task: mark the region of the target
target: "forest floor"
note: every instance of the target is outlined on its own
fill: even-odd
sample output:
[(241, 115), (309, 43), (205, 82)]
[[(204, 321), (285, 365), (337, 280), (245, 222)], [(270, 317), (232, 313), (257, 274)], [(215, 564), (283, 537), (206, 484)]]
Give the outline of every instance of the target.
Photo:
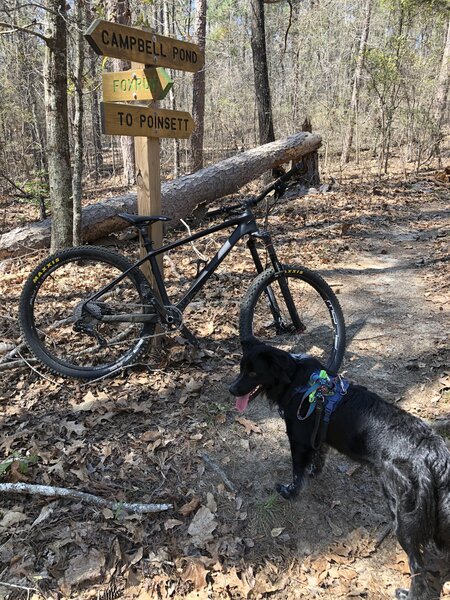
[[(110, 499), (132, 502), (172, 502), (175, 509), (147, 516), (138, 516), (69, 500), (50, 501), (37, 496), (3, 495), (0, 505), (0, 598), (92, 598), (185, 599), (227, 598), (320, 599), (361, 598), (381, 600), (394, 598), (394, 588), (409, 586), (407, 559), (389, 528), (388, 509), (375, 479), (368, 470), (333, 452), (321, 476), (310, 482), (297, 501), (286, 501), (274, 494), (274, 483), (290, 478), (290, 457), (282, 419), (261, 399), (253, 402), (244, 417), (237, 414), (227, 388), (237, 373), (240, 354), (237, 327), (239, 302), (253, 275), (244, 244), (223, 265), (206, 292), (208, 301), (185, 319), (202, 339), (202, 350), (194, 351), (176, 339), (158, 359), (110, 379), (88, 384), (60, 379), (42, 370), (40, 374), (28, 368), (2, 371), (0, 384), (1, 460), (14, 455), (17, 461), (0, 475), (0, 481), (22, 481), (79, 489)], [(327, 193), (291, 194), (270, 220), (271, 229), (283, 259), (319, 270), (340, 298), (348, 330), (348, 346), (342, 372), (414, 414), (435, 423), (450, 418), (449, 316), (450, 298), (449, 237), (450, 233), (449, 186), (443, 174), (429, 171), (416, 176), (374, 180), (348, 177)], [(0, 342), (18, 343), (17, 304), (23, 281), (43, 253), (3, 262), (0, 274)], [(192, 275), (195, 253), (184, 250), (184, 254), (173, 252), (165, 268), (168, 281), (174, 280), (174, 265)], [(5, 208), (2, 227), (6, 229), (31, 216), (29, 207)], [(210, 255), (223, 239), (219, 236), (198, 248)], [(118, 240), (121, 252), (135, 253), (137, 244)]]

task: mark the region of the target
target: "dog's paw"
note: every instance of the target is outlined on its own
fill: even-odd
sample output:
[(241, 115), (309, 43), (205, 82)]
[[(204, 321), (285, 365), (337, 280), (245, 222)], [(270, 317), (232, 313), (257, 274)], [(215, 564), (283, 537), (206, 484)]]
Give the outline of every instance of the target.
[(291, 499), (298, 495), (298, 487), (293, 483), (290, 484), (276, 484), (276, 490), (280, 495), (286, 499)]
[(397, 588), (395, 594), (395, 598), (398, 600), (408, 600), (409, 597), (410, 599), (409, 590), (401, 588)]
[(321, 474), (322, 469), (322, 465), (317, 465), (313, 463), (306, 468), (306, 472), (309, 478), (314, 478)]

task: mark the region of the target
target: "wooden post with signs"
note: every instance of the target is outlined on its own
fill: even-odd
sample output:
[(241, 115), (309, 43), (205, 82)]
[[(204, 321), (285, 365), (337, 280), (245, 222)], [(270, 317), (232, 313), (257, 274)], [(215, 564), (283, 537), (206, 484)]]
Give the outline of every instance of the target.
[[(161, 215), (161, 188), (160, 165), (160, 139), (157, 137), (150, 137), (136, 136), (134, 139), (136, 174), (137, 196), (137, 204), (138, 214), (143, 215)], [(163, 240), (163, 227), (161, 222), (155, 222), (149, 229), (149, 235), (153, 242), (155, 247), (161, 247)], [(148, 263), (141, 266), (141, 268), (154, 289), (156, 289)], [(161, 254), (158, 257), (158, 265), (163, 275), (163, 258)], [(141, 241), (140, 252), (141, 257), (145, 256), (146, 252)], [(145, 70), (148, 71), (157, 71), (153, 67)], [(132, 67), (138, 67), (133, 62)]]
[[(162, 67), (192, 72), (200, 70), (204, 65), (204, 57), (199, 47), (195, 44), (159, 35), (151, 31), (96, 19), (87, 30), (84, 36), (97, 54), (132, 61), (132, 70), (115, 73), (104, 73), (102, 77), (103, 100), (101, 104), (103, 133), (110, 135), (127, 135), (135, 137), (135, 143), (138, 215), (161, 215), (160, 145), (160, 138), (189, 138), (194, 128), (194, 122), (189, 113), (177, 111), (163, 110), (156, 107), (155, 101), (163, 99), (174, 83)], [(162, 246), (162, 223), (154, 223), (151, 234), (156, 247)], [(151, 105), (131, 104), (123, 102), (144, 101), (153, 101)], [(150, 277), (150, 271), (144, 269), (145, 276)], [(159, 263), (162, 272), (162, 256)], [(145, 250), (141, 247), (141, 256)]]

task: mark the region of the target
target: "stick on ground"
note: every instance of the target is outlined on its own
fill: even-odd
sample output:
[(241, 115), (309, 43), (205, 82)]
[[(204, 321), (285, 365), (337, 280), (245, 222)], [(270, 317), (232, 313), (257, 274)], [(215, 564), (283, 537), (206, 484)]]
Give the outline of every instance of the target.
[(68, 498), (83, 501), (97, 506), (109, 508), (112, 510), (124, 510), (141, 514), (165, 511), (173, 508), (172, 504), (151, 504), (129, 503), (112, 501), (87, 493), (65, 488), (23, 483), (2, 483), (0, 486), (0, 493), (21, 493), (51, 497)]

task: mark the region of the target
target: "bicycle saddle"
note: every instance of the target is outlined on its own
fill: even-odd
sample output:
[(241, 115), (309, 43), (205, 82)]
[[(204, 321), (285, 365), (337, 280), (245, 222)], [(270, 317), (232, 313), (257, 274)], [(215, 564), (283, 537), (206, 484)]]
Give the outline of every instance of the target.
[(118, 213), (118, 216), (122, 218), (131, 224), (136, 226), (143, 225), (150, 225), (155, 222), (160, 221), (168, 221), (172, 218), (165, 216), (142, 216), (133, 214), (125, 213)]

